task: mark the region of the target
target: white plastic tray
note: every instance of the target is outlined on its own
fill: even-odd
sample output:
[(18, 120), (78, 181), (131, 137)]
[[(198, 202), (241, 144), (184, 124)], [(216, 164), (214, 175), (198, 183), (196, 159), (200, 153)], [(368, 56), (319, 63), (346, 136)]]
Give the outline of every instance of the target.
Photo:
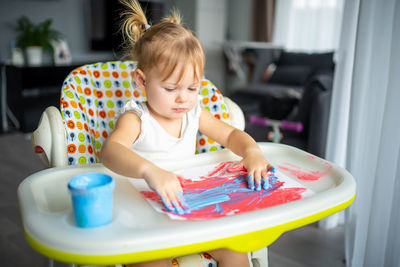
[[(175, 256), (222, 247), (244, 252), (252, 251), (268, 245), (284, 232), (320, 219), (347, 207), (354, 199), (356, 188), (354, 179), (346, 170), (298, 149), (281, 144), (259, 143), (265, 155), (273, 166), (292, 164), (307, 170), (325, 172), (324, 176), (315, 181), (296, 180), (316, 192), (313, 196), (284, 204), (237, 215), (203, 221), (178, 221), (169, 219), (165, 214), (157, 213), (129, 182), (127, 178), (113, 173), (100, 164), (81, 166), (74, 166), (48, 169), (29, 176), (19, 186), (18, 195), (23, 225), (28, 242), (37, 250), (48, 257), (63, 261), (78, 263), (116, 263), (146, 260), (154, 258)], [(116, 181), (112, 222), (108, 225), (96, 228), (78, 228), (74, 223), (71, 202), (67, 187), (68, 182), (73, 176), (86, 172), (100, 172), (110, 174)], [(237, 160), (241, 159), (229, 151), (223, 150), (194, 156), (177, 162), (161, 162), (157, 164), (171, 171), (225, 161)]]

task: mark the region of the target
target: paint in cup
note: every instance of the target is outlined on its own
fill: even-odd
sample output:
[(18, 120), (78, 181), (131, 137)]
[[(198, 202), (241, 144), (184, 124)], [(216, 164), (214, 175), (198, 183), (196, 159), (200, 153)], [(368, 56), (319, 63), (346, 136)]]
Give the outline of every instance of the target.
[(101, 173), (85, 173), (74, 177), (68, 182), (68, 188), (72, 199), (75, 222), (77, 226), (86, 228), (89, 227), (95, 227), (105, 225), (111, 222), (112, 217), (113, 193), (115, 186), (115, 182), (111, 176)]

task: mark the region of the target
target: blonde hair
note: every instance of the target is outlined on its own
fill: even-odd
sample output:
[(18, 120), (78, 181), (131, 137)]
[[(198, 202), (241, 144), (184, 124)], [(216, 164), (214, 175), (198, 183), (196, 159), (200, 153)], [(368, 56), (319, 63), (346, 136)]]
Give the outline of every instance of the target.
[[(205, 55), (204, 51), (199, 41), (192, 32), (181, 24), (181, 18), (178, 10), (173, 10), (170, 16), (163, 18), (161, 23), (149, 27), (148, 22), (144, 13), (137, 0), (119, 0), (127, 9), (120, 15), (124, 18), (121, 27), (124, 40), (125, 56), (138, 62), (137, 68), (145, 72), (161, 64), (164, 65), (160, 69), (164, 80), (168, 79), (175, 70), (178, 65), (185, 66), (192, 64), (194, 71), (194, 76), (196, 80), (200, 81), (204, 75)], [(180, 78), (182, 77), (186, 68), (182, 67), (180, 71)]]

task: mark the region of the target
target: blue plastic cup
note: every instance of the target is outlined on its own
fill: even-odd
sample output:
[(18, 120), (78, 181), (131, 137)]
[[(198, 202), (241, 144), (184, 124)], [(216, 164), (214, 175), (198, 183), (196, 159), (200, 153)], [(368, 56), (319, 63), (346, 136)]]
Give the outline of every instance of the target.
[(73, 207), (76, 225), (84, 228), (101, 226), (110, 223), (112, 218), (113, 192), (115, 187), (115, 183), (111, 176), (100, 173), (86, 173), (73, 177), (68, 184), (68, 188), (72, 198)]

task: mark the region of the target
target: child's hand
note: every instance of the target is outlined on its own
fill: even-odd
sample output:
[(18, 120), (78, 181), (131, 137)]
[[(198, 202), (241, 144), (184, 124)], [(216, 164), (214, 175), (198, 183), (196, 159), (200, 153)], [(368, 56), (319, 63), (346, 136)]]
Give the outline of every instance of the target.
[(248, 185), (249, 189), (259, 191), (263, 188), (266, 189), (268, 188), (268, 178), (267, 171), (272, 167), (268, 161), (263, 155), (261, 151), (256, 150), (249, 153), (248, 152), (239, 164), (243, 165), (246, 168), (248, 176)]
[(183, 195), (183, 191), (179, 180), (176, 175), (168, 171), (164, 170), (160, 168), (152, 168), (149, 173), (145, 175), (145, 180), (151, 189), (153, 189), (159, 195), (168, 211), (174, 212), (178, 214), (182, 214), (190, 212), (189, 208), (184, 199)]

